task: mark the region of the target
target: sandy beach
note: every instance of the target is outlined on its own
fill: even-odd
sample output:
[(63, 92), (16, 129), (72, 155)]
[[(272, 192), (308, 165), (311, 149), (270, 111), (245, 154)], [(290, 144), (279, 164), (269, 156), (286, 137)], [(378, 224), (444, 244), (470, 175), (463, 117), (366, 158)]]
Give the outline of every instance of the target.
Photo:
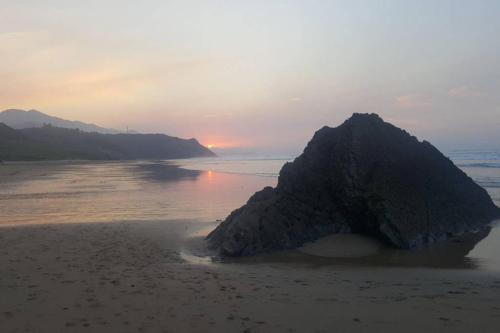
[[(42, 163), (7, 163), (1, 168), (0, 222), (0, 332), (333, 332), (364, 332), (369, 331), (404, 332), (470, 332), (481, 328), (481, 332), (496, 332), (500, 326), (500, 269), (496, 258), (500, 228), (493, 228), (488, 235), (478, 234), (438, 248), (415, 252), (394, 251), (371, 239), (355, 235), (333, 235), (296, 251), (218, 262), (211, 261), (203, 237), (219, 223), (216, 219), (221, 218), (240, 205), (255, 191), (274, 182), (276, 178), (208, 171), (195, 174), (176, 170), (164, 162), (76, 163)], [(230, 167), (225, 161), (222, 166), (209, 164), (210, 167)], [(498, 197), (493, 187), (492, 196)]]
[(281, 262), (221, 263), (187, 261), (183, 254), (186, 244), (190, 244), (189, 236), (200, 230), (200, 223), (185, 221), (140, 222), (7, 226), (0, 228), (0, 326), (2, 332), (289, 332), (359, 332), (374, 331), (397, 332), (437, 332), (445, 330), (452, 332), (471, 332), (480, 328), (482, 332), (497, 332), (500, 325), (500, 274), (478, 270), (372, 267), (364, 267)]

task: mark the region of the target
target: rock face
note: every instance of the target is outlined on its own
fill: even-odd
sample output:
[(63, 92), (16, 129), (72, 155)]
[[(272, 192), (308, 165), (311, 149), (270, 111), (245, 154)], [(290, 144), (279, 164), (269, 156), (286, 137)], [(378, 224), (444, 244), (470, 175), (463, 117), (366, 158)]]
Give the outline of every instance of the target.
[(267, 187), (253, 195), (244, 206), (234, 211), (213, 231), (207, 236), (210, 246), (218, 251), (221, 256), (243, 256), (298, 247), (305, 243), (333, 233), (361, 233), (379, 237), (396, 248), (410, 249), (419, 247), (484, 227), (495, 218), (500, 216), (500, 209), (496, 207), (485, 190), (478, 185), (427, 141), (420, 142), (403, 130), (385, 122), (377, 114), (356, 114), (336, 128), (324, 127), (316, 132), (302, 154), (292, 162), (285, 164), (281, 170), (277, 188)]

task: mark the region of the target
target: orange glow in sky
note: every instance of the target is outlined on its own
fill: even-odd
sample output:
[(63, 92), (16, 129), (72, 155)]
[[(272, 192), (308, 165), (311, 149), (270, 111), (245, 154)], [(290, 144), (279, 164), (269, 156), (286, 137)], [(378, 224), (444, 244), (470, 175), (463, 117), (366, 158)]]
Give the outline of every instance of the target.
[(215, 148), (222, 149), (240, 147), (246, 147), (251, 146), (253, 142), (249, 142), (249, 140), (237, 140), (232, 137), (225, 137), (218, 135), (210, 135), (204, 136), (202, 133), (200, 136), (200, 142), (205, 146), (210, 149)]
[(220, 150), (258, 150), (266, 148), (282, 152), (300, 152), (318, 128), (325, 126), (338, 126), (354, 112), (379, 113), (382, 117), (441, 148), (471, 148), (498, 147), (500, 140), (500, 70), (498, 36), (500, 29), (500, 1), (451, 1), (383, 1), (373, 2), (343, 1), (225, 1), (147, 1), (119, 0), (75, 2), (62, 0), (40, 1), (0, 1), (0, 109), (35, 109), (53, 116), (90, 123), (123, 131), (129, 128), (142, 133), (161, 133), (183, 138), (195, 138), (206, 146)]

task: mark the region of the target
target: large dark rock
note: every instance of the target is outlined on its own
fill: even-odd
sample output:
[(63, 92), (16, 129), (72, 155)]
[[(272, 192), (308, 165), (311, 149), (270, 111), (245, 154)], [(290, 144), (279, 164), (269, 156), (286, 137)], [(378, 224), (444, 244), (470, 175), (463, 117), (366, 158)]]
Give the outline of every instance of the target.
[(232, 212), (229, 217), (207, 236), (209, 244), (223, 256), (242, 256), (298, 247), (305, 243), (333, 233), (348, 232), (373, 235), (398, 248), (409, 249), (419, 247), (484, 227), (495, 218), (500, 216), (500, 209), (496, 207), (485, 190), (478, 185), (427, 141), (420, 142), (406, 132), (384, 121), (377, 114), (355, 114), (337, 128), (325, 127), (316, 132), (302, 154), (292, 162), (283, 165), (276, 188), (267, 187), (253, 195), (244, 206)]

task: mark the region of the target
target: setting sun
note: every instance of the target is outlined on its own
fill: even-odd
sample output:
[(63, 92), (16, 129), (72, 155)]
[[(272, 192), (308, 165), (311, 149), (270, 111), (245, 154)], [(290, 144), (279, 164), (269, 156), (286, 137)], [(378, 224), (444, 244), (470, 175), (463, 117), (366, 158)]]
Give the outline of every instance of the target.
[(209, 144), (206, 146), (210, 149), (215, 147), (215, 145), (213, 144)]

